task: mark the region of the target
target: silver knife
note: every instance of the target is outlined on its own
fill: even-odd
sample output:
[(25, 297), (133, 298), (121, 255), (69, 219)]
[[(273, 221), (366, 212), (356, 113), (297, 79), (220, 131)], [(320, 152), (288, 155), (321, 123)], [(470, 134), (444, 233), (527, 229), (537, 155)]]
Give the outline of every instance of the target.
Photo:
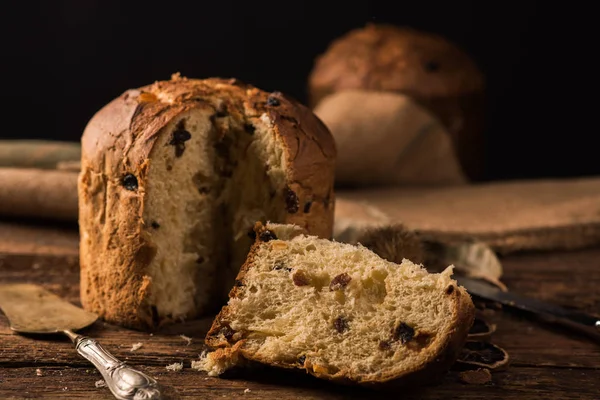
[(531, 298), (518, 295), (509, 291), (505, 292), (494, 286), (481, 280), (458, 275), (452, 277), (472, 295), (485, 299), (497, 302), (503, 305), (536, 314), (546, 321), (565, 326), (574, 329), (591, 336), (596, 339), (600, 339), (600, 317), (580, 312), (567, 309), (553, 304)]

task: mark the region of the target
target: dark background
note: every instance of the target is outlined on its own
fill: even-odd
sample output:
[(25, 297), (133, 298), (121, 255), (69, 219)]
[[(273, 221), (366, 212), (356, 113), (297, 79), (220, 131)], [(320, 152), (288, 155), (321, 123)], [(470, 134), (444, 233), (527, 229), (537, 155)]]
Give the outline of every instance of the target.
[(22, 2), (4, 9), (2, 66), (5, 80), (3, 95), (13, 107), (4, 109), (12, 123), (2, 129), (1, 138), (38, 138), (77, 141), (92, 114), (126, 89), (169, 78), (174, 71), (190, 77), (235, 77), (269, 91), (281, 89), (305, 103), (306, 82), (316, 56), (325, 50), (331, 40), (369, 21), (406, 25), (444, 35), (470, 53), (487, 76), (486, 179), (581, 176), (600, 173), (596, 143), (597, 136), (595, 79), (597, 67), (596, 29), (584, 22), (594, 15), (591, 9), (576, 4), (526, 1), (516, 2), (453, 1), (356, 1), (352, 2), (300, 1), (227, 2), (223, 1), (169, 2), (135, 2), (104, 0), (71, 0), (65, 1)]

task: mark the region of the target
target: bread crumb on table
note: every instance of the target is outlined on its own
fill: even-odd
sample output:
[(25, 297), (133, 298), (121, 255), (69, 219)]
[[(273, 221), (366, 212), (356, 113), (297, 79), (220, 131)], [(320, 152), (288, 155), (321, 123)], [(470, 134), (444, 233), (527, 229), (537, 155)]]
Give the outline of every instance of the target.
[(170, 371), (175, 371), (177, 372), (182, 370), (183, 368), (183, 364), (182, 362), (180, 363), (174, 363), (166, 366), (166, 369)]
[(132, 352), (133, 352), (139, 349), (143, 346), (143, 343), (139, 342), (134, 344), (133, 344), (131, 349), (129, 350)]
[(105, 381), (101, 379), (101, 380), (96, 381), (95, 383), (95, 387), (98, 388), (102, 388), (107, 386)]
[(188, 346), (192, 343), (192, 338), (189, 337), (185, 335), (182, 334), (178, 336), (185, 341), (186, 341)]
[(39, 369), (36, 369), (36, 375), (39, 376), (43, 376), (43, 374), (41, 370), (42, 369), (37, 368)]
[(244, 391), (244, 393), (249, 393), (252, 391), (248, 388), (247, 387)]

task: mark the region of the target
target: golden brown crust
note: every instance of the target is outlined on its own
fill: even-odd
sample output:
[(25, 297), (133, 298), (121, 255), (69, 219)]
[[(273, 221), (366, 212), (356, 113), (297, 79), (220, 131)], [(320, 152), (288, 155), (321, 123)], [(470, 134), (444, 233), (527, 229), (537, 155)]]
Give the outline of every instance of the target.
[[(373, 380), (365, 380), (358, 376), (349, 376), (344, 370), (332, 375), (326, 370), (321, 370), (306, 363), (302, 366), (295, 364), (282, 362), (274, 365), (268, 360), (262, 359), (238, 344), (242, 341), (233, 337), (229, 340), (224, 339), (223, 330), (229, 328), (227, 324), (230, 312), (228, 306), (224, 306), (220, 312), (215, 318), (212, 325), (205, 338), (205, 344), (214, 349), (236, 348), (236, 356), (239, 355), (245, 360), (262, 363), (280, 368), (295, 369), (305, 369), (306, 372), (319, 378), (328, 380), (341, 384), (349, 385), (356, 384), (378, 388), (393, 386), (416, 385), (433, 381), (447, 371), (457, 358), (467, 339), (468, 332), (473, 324), (475, 313), (475, 309), (470, 296), (463, 287), (453, 285), (453, 290), (447, 295), (452, 296), (454, 303), (451, 325), (454, 329), (444, 337), (437, 336), (436, 340), (442, 343), (434, 343), (429, 347), (439, 349), (436, 353), (432, 353), (428, 360), (422, 365), (417, 365), (411, 370), (404, 371), (400, 374), (394, 373), (384, 374)], [(234, 298), (239, 295), (245, 282), (246, 275), (252, 266), (258, 249), (266, 244), (260, 239), (260, 233), (268, 228), (257, 222), (255, 229), (257, 238), (250, 251), (247, 260), (241, 268), (236, 280), (236, 284), (229, 294), (230, 298)]]
[[(98, 313), (102, 319), (121, 325), (138, 329), (152, 328), (158, 324), (156, 313), (148, 302), (152, 286), (146, 270), (155, 253), (155, 247), (149, 237), (143, 215), (145, 188), (150, 153), (162, 129), (180, 113), (193, 109), (212, 109), (215, 113), (224, 110), (246, 120), (257, 119), (266, 114), (272, 122), (273, 132), (284, 144), (287, 161), (287, 185), (297, 200), (298, 210), (289, 210), (285, 221), (273, 221), (301, 225), (314, 235), (330, 238), (332, 234), (334, 204), (333, 190), (335, 147), (331, 134), (318, 118), (303, 106), (279, 93), (270, 94), (235, 80), (214, 79), (198, 80), (183, 78), (176, 75), (170, 80), (158, 82), (138, 89), (129, 90), (102, 108), (89, 122), (82, 137), (81, 171), (78, 182), (81, 268), (81, 300), (85, 309)], [(127, 173), (135, 175), (138, 185), (137, 190), (126, 190), (120, 182)]]
[(438, 35), (409, 28), (370, 23), (363, 28), (353, 30), (332, 42), (326, 52), (318, 57), (309, 78), (309, 104), (314, 108), (323, 97), (335, 92), (351, 89), (398, 92), (409, 96), (434, 113), (447, 128), (453, 140), (463, 167), (472, 180), (481, 176), (482, 159), (478, 153), (483, 151), (482, 137), (485, 81), (484, 76), (473, 60), (456, 45)]

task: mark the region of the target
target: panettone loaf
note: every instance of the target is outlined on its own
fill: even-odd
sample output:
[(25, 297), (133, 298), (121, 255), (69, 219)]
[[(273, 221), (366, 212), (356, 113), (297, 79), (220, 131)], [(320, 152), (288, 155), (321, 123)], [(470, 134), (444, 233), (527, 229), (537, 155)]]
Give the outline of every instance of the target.
[(195, 80), (174, 75), (171, 79), (126, 92), (101, 109), (89, 122), (82, 137), (81, 171), (78, 182), (81, 273), (81, 302), (86, 309), (97, 313), (105, 320), (135, 329), (149, 329), (174, 320), (190, 319), (217, 308), (224, 301), (253, 241), (253, 226), (256, 221), (272, 221), (297, 224), (313, 234), (327, 238), (332, 236), (334, 201), (333, 189), (335, 146), (329, 131), (308, 109), (278, 92), (268, 93), (237, 81), (217, 79)]
[(352, 89), (372, 91), (389, 91), (407, 95), (429, 110), (444, 124), (451, 136), (458, 158), (466, 174), (473, 180), (481, 179), (483, 172), (483, 139), (485, 79), (483, 74), (472, 58), (454, 43), (436, 34), (407, 27), (370, 23), (364, 27), (353, 30), (333, 41), (324, 53), (317, 58), (309, 78), (309, 102), (313, 108), (325, 97), (336, 92)]
[(345, 383), (372, 385), (388, 382), (401, 383), (416, 383), (423, 380), (430, 382), (453, 363), (463, 345), (474, 318), (474, 306), (468, 293), (451, 278), (452, 266), (438, 274), (430, 274), (421, 266), (404, 259), (400, 265), (387, 261), (361, 245), (354, 246), (306, 235), (300, 228), (288, 225), (257, 224), (257, 238), (230, 294), (230, 300), (216, 318), (205, 340), (214, 351), (204, 354), (193, 366), (216, 376), (235, 366), (257, 362), (278, 367), (303, 370), (317, 377)]

